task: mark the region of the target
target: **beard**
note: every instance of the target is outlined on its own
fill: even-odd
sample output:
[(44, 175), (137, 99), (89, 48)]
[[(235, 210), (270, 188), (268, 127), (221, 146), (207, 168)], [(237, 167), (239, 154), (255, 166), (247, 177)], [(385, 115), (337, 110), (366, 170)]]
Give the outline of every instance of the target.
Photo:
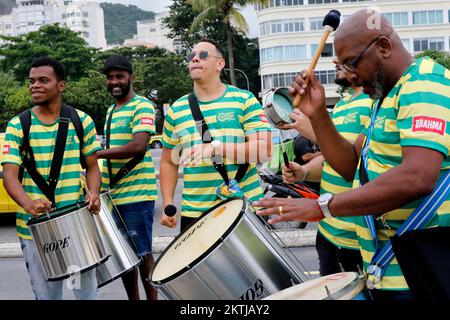
[(386, 96), (384, 87), (383, 83), (385, 82), (385, 74), (381, 67), (383, 66), (380, 64), (378, 64), (375, 69), (376, 70), (373, 76), (371, 81), (369, 81), (355, 82), (354, 85), (358, 87), (360, 86), (364, 88), (370, 88), (371, 93), (364, 90), (365, 94), (366, 92), (370, 97), (370, 98), (374, 100), (378, 100), (383, 98)]
[(337, 78), (336, 76), (334, 83), (335, 81), (335, 84), (339, 85), (345, 88), (351, 87), (352, 83), (345, 78)]
[(131, 80), (128, 80), (128, 83), (124, 85), (122, 85), (108, 86), (108, 90), (115, 99), (120, 100), (125, 98), (128, 94), (131, 88)]

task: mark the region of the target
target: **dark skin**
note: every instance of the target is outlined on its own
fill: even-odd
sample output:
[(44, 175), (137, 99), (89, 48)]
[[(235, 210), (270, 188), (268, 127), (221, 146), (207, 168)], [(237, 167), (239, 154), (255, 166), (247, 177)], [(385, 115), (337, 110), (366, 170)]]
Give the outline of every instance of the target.
[[(62, 102), (61, 95), (65, 88), (66, 82), (58, 78), (51, 66), (43, 66), (30, 69), (29, 82), (29, 91), (35, 104), (33, 111), (40, 121), (46, 124), (52, 124), (56, 122), (59, 116)], [(36, 217), (43, 213), (52, 210), (51, 203), (48, 199), (31, 199), (24, 190), (22, 185), (19, 180), (19, 173), (20, 167), (14, 164), (4, 164), (4, 176), (3, 183), (6, 190), (13, 200), (19, 205), (28, 213)], [(95, 214), (99, 213), (100, 207), (99, 192), (101, 179), (99, 169), (97, 163), (97, 156), (95, 153), (86, 157), (86, 171), (87, 183), (90, 191), (85, 198), (88, 203), (88, 209)]]
[[(139, 272), (147, 300), (157, 300), (157, 290), (152, 286), (148, 280), (154, 261), (153, 254), (142, 257), (144, 262), (139, 265), (139, 269), (135, 268), (123, 275), (122, 279), (127, 295), (130, 300), (140, 300), (138, 281)], [(134, 94), (133, 83), (133, 76), (126, 71), (118, 69), (111, 69), (106, 75), (106, 85), (116, 101), (115, 110), (118, 110), (132, 100)], [(133, 135), (133, 139), (125, 145), (113, 148), (102, 150), (98, 152), (98, 157), (105, 159), (128, 159), (140, 154), (145, 154), (147, 150), (150, 137), (150, 133), (146, 132), (140, 132)]]
[[(418, 147), (402, 147), (402, 163), (359, 188), (335, 195), (329, 204), (330, 212), (337, 216), (353, 216), (370, 214), (377, 216), (395, 209), (431, 193), (437, 181), (444, 157), (440, 152), (430, 149)], [(356, 84), (362, 84), (364, 91), (372, 97), (376, 92), (374, 84), (374, 75), (379, 69), (385, 74), (380, 82), (384, 96), (389, 92), (412, 61), (410, 54), (404, 49), (396, 33), (392, 32), (388, 21), (381, 15), (381, 29), (367, 29), (366, 24), (369, 15), (364, 9), (353, 15), (340, 26), (335, 35), (335, 46), (337, 55), (341, 64), (351, 61), (375, 38), (380, 37), (362, 56), (352, 76), (352, 81)], [(364, 138), (361, 134), (353, 144), (338, 134), (326, 110), (324, 89), (314, 75), (307, 76), (304, 70), (295, 80), (290, 91), (291, 95), (297, 92), (302, 95), (300, 109), (310, 119), (322, 153), (333, 168), (348, 180), (353, 180)], [(262, 215), (279, 213), (281, 207), (282, 214), (268, 222), (273, 223), (286, 220), (316, 221), (322, 219), (322, 213), (316, 201), (307, 199), (263, 199), (254, 205), (269, 208), (258, 213)]]

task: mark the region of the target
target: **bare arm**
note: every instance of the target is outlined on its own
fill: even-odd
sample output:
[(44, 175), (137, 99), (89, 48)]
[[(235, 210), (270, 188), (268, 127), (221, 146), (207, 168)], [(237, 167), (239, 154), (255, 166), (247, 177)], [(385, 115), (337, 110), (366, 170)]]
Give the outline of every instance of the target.
[(282, 164), (283, 180), (287, 183), (293, 183), (298, 180), (313, 181), (320, 181), (322, 176), (322, 172), (324, 160), (324, 156), (317, 156), (303, 166), (297, 163), (293, 162), (289, 162), (289, 168)]
[(98, 154), (94, 153), (86, 157), (86, 167), (87, 165), (86, 172), (87, 184), (89, 192), (87, 198), (89, 202), (88, 208), (94, 213), (98, 213), (100, 208), (99, 196), (99, 192), (101, 183), (101, 174), (98, 166), (97, 159), (97, 155)]
[[(177, 160), (171, 157), (174, 156), (176, 151), (163, 147), (161, 159), (160, 164), (160, 185), (163, 203), (163, 209), (169, 204), (174, 204), (174, 195), (178, 179), (178, 170), (179, 166)], [(176, 226), (176, 216), (170, 217), (166, 216), (163, 211), (161, 218), (161, 224), (173, 228)]]
[(403, 161), (399, 166), (395, 167), (366, 184), (360, 188), (339, 194), (330, 203), (331, 213), (351, 215), (351, 216), (365, 214), (379, 215), (400, 207), (408, 203), (431, 193), (437, 181), (442, 166), (443, 156), (440, 152), (430, 149), (418, 147), (402, 147), (403, 157)]
[(19, 174), (20, 166), (13, 164), (5, 164), (3, 167), (4, 174), (3, 179), (3, 184), (7, 192), (12, 199), (21, 207), (28, 213), (37, 216), (41, 213), (52, 210), (52, 204), (50, 201), (42, 199), (32, 200), (24, 190), (24, 189), (18, 178)]
[(122, 146), (108, 149), (101, 150), (97, 152), (97, 157), (101, 159), (124, 159), (131, 158), (135, 156), (140, 154), (144, 154), (147, 150), (150, 137), (150, 133), (146, 132), (139, 132), (134, 134), (133, 135), (133, 139), (128, 143)]
[(247, 141), (240, 143), (223, 143), (221, 150), (216, 151), (211, 144), (198, 144), (189, 149), (185, 149), (180, 160), (180, 163), (184, 163), (189, 166), (194, 166), (204, 159), (211, 158), (215, 152), (219, 152), (222, 157), (227, 159), (234, 163), (240, 164), (245, 163), (261, 163), (270, 161), (272, 154), (272, 139), (270, 131), (263, 131), (251, 134), (247, 136)]
[[(444, 156), (440, 153), (431, 149), (416, 147), (403, 147), (403, 162), (398, 166), (393, 168), (359, 188), (335, 195), (328, 205), (332, 214), (336, 216), (353, 216), (370, 215), (379, 216), (430, 194), (435, 186), (439, 176)], [(279, 199), (270, 198), (256, 202), (255, 206), (268, 208), (257, 213), (261, 215), (277, 214), (278, 206), (283, 206), (283, 215), (270, 220), (269, 223), (276, 223), (280, 221), (298, 220), (303, 221), (317, 221), (323, 218), (321, 211), (315, 200), (307, 199)]]

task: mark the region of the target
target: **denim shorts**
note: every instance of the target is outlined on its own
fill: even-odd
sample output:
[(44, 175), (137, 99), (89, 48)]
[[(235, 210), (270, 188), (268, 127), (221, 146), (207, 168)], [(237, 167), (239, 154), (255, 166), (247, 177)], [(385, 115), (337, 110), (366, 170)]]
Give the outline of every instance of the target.
[(120, 214), (124, 221), (128, 230), (128, 233), (132, 239), (137, 249), (137, 255), (142, 256), (150, 255), (152, 252), (152, 232), (154, 209), (154, 201), (145, 201), (136, 203), (121, 205), (117, 205), (117, 209), (119, 210)]
[(95, 300), (97, 297), (97, 281), (94, 269), (72, 276), (68, 279), (56, 281), (47, 281), (43, 267), (36, 247), (32, 240), (27, 240), (20, 238), (20, 243), (30, 280), (32, 289), (36, 300), (62, 300), (63, 298), (64, 287), (72, 291), (76, 300)]

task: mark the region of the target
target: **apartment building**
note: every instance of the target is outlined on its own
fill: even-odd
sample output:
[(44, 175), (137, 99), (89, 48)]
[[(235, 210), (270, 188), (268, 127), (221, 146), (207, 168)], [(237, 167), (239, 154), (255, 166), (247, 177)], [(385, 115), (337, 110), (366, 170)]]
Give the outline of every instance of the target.
[[(262, 89), (262, 94), (273, 87), (289, 86), (294, 76), (302, 69), (307, 69), (323, 33), (323, 17), (332, 9), (339, 10), (342, 15), (341, 23), (347, 17), (360, 9), (372, 7), (377, 9), (389, 19), (402, 40), (404, 47), (413, 55), (431, 49), (450, 51), (450, 0), (410, 0), (406, 1), (388, 0), (271, 0), (269, 5), (265, 7), (257, 6), (257, 17), (259, 26), (260, 64), (260, 70)], [(327, 42), (316, 67), (316, 73), (326, 90), (327, 105), (332, 106), (338, 99), (337, 87), (334, 83), (335, 71), (332, 59), (335, 55), (333, 44), (333, 32)]]

